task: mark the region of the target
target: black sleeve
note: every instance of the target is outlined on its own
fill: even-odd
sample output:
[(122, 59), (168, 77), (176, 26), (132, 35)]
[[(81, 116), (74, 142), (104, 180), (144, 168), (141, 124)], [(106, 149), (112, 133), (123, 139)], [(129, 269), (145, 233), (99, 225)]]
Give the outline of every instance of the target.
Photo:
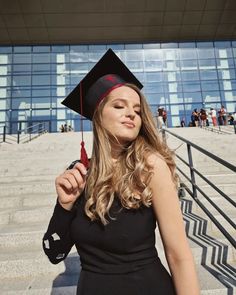
[(65, 209), (60, 205), (58, 201), (54, 209), (54, 212), (52, 216), (47, 230), (43, 238), (43, 249), (45, 253), (53, 264), (56, 264), (64, 260), (70, 251), (74, 243), (72, 240), (70, 233), (70, 227), (73, 219), (76, 213), (75, 207), (70, 211)]

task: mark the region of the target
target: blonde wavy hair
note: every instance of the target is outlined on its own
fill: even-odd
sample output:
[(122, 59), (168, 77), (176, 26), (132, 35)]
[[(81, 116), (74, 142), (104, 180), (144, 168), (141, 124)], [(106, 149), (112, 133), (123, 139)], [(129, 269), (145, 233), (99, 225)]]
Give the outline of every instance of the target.
[(93, 149), (85, 191), (86, 198), (85, 211), (86, 215), (93, 221), (99, 219), (105, 226), (108, 222), (107, 217), (111, 218), (109, 211), (116, 195), (118, 196), (123, 207), (130, 209), (137, 209), (142, 205), (149, 207), (152, 203), (152, 192), (148, 185), (151, 179), (153, 171), (153, 167), (148, 163), (147, 156), (154, 153), (160, 155), (166, 162), (171, 172), (174, 183), (177, 184), (177, 176), (175, 172), (175, 163), (173, 159), (173, 153), (161, 139), (159, 135), (151, 112), (144, 96), (141, 92), (134, 84), (124, 84), (137, 92), (140, 98), (140, 103), (141, 107), (140, 114), (142, 121), (141, 129), (136, 139), (126, 146), (122, 146), (122, 150), (116, 163), (112, 162), (111, 151), (111, 147), (110, 143), (113, 139), (118, 144), (118, 139), (108, 132), (102, 125), (102, 113), (104, 106), (109, 98), (109, 94), (100, 104), (95, 111), (93, 118), (93, 132), (94, 136), (93, 143)]

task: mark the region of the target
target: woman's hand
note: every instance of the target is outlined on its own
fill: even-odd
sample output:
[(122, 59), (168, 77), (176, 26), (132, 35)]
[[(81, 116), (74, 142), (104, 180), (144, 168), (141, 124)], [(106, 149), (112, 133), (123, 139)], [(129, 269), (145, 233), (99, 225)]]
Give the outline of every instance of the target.
[(57, 193), (59, 202), (62, 207), (68, 210), (70, 210), (77, 199), (83, 191), (86, 183), (86, 177), (87, 171), (85, 167), (82, 163), (76, 163), (74, 167), (71, 169), (67, 170), (62, 174), (56, 178), (55, 183)]

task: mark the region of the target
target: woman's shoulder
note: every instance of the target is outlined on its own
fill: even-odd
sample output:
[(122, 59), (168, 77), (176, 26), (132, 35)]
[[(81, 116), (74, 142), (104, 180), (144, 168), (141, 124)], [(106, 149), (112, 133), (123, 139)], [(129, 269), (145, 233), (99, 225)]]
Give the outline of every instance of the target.
[(158, 168), (158, 170), (161, 168), (168, 167), (168, 166), (165, 159), (164, 158), (160, 153), (156, 152), (152, 152), (147, 155), (147, 161), (148, 165), (150, 165), (154, 170)]

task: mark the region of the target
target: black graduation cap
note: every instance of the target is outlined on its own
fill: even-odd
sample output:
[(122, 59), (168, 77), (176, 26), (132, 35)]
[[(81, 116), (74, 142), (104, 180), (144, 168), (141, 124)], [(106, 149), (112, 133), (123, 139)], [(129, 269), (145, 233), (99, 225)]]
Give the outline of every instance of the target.
[(62, 102), (62, 104), (73, 110), (78, 113), (90, 120), (92, 120), (94, 112), (96, 108), (104, 97), (108, 95), (112, 90), (126, 83), (131, 83), (136, 85), (140, 90), (143, 86), (139, 81), (130, 71), (126, 66), (110, 48), (97, 63), (66, 98)]
[[(143, 86), (138, 80), (118, 57), (110, 48), (104, 55), (90, 71), (81, 81), (67, 97), (62, 101), (62, 104), (73, 110), (78, 113), (90, 120), (92, 120), (96, 108), (102, 100), (105, 97), (114, 89), (127, 83), (131, 83), (136, 85), (140, 90)], [(83, 123), (81, 117), (81, 129), (82, 133), (81, 152), (80, 162), (82, 162), (88, 169), (89, 165), (89, 161), (85, 148), (83, 138)]]

